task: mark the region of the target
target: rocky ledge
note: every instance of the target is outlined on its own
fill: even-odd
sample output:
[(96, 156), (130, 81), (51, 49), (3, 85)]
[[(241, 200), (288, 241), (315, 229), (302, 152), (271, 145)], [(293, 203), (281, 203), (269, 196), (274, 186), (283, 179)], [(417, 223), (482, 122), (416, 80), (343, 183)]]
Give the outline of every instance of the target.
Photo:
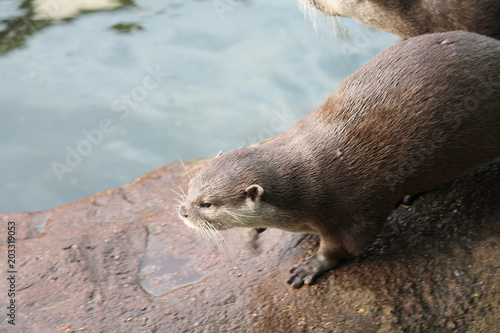
[[(285, 283), (290, 268), (313, 253), (318, 243), (316, 237), (271, 230), (261, 233), (259, 252), (245, 247), (245, 233), (241, 230), (222, 232), (223, 240), (219, 248), (207, 239), (200, 239), (180, 222), (176, 214), (176, 192), (185, 191), (188, 177), (182, 165), (174, 164), (160, 168), (122, 187), (96, 194), (83, 200), (43, 212), (1, 214), (0, 245), (5, 257), (0, 295), (2, 319), (0, 331), (37, 332), (348, 332), (495, 332), (500, 326), (499, 278), (496, 272), (499, 266), (500, 161), (417, 198), (410, 207), (399, 207), (393, 212), (382, 234), (362, 256), (321, 277), (316, 285), (295, 290)], [(15, 280), (8, 280), (7, 264), (9, 221), (15, 222)], [(204, 161), (191, 161), (184, 164), (194, 172)], [(14, 313), (15, 329), (10, 323), (9, 311)], [(5, 309), (14, 299), (15, 311)], [(14, 286), (14, 295), (7, 293)]]

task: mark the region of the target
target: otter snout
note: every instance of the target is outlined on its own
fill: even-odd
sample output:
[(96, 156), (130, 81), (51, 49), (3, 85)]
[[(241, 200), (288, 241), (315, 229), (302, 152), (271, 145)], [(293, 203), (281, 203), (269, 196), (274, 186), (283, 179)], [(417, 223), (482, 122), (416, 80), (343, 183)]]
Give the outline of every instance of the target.
[(179, 207), (179, 216), (184, 219), (187, 219), (189, 216), (187, 212), (187, 210), (184, 204), (181, 204)]

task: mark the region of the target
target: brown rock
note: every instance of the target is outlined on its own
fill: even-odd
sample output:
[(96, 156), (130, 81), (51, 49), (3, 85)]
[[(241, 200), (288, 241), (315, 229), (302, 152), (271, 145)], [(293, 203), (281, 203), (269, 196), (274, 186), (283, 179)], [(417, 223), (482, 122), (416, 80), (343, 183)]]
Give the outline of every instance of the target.
[[(181, 164), (166, 165), (123, 187), (97, 194), (78, 202), (65, 205), (46, 212), (1, 214), (0, 242), (5, 264), (7, 260), (7, 221), (16, 221), (16, 329), (22, 332), (303, 332), (492, 332), (498, 329), (499, 260), (500, 161), (418, 198), (410, 208), (395, 210), (379, 238), (359, 259), (347, 263), (322, 277), (317, 285), (293, 291), (285, 282), (289, 269), (317, 245), (316, 237), (269, 230), (260, 235), (260, 252), (251, 251), (243, 245), (244, 233), (237, 231), (221, 232), (225, 241), (221, 252), (207, 239), (199, 239), (178, 220), (175, 209), (177, 193), (185, 189), (188, 178)], [(4, 267), (0, 295), (0, 304), (4, 310), (9, 301)], [(12, 329), (3, 313), (0, 332)], [(192, 161), (185, 164), (193, 172), (203, 162)]]

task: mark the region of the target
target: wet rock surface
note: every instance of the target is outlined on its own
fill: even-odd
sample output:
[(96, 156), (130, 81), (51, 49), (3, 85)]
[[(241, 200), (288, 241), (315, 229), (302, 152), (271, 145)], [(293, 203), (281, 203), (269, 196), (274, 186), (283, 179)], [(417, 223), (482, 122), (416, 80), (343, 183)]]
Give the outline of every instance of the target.
[[(15, 331), (4, 315), (0, 324), (0, 331), (39, 332), (409, 332), (495, 332), (500, 326), (499, 283), (497, 271), (499, 267), (500, 161), (417, 198), (409, 208), (399, 207), (394, 211), (382, 233), (360, 258), (346, 263), (321, 277), (316, 285), (295, 290), (285, 283), (290, 267), (314, 253), (318, 242), (314, 236), (288, 233), (270, 229), (260, 235), (258, 252), (245, 245), (245, 232), (239, 229), (222, 232), (224, 243), (221, 249), (187, 229), (176, 216), (176, 193), (186, 189), (188, 177), (182, 164), (166, 165), (129, 184), (46, 212), (1, 214), (0, 241), (2, 252), (6, 252), (7, 221), (16, 221), (17, 269), (18, 273), (16, 301), (18, 305)], [(189, 161), (185, 165), (193, 173), (204, 161)], [(0, 303), (7, 305), (7, 294), (1, 291)], [(2, 278), (2, 291), (7, 290), (6, 281)]]

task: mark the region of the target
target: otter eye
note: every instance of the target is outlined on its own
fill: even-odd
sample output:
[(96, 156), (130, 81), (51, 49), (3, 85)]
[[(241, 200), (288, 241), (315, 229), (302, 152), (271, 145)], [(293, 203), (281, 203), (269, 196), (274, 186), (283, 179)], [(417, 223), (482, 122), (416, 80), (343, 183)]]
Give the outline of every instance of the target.
[(202, 208), (209, 208), (213, 205), (210, 203), (201, 203), (200, 206)]

